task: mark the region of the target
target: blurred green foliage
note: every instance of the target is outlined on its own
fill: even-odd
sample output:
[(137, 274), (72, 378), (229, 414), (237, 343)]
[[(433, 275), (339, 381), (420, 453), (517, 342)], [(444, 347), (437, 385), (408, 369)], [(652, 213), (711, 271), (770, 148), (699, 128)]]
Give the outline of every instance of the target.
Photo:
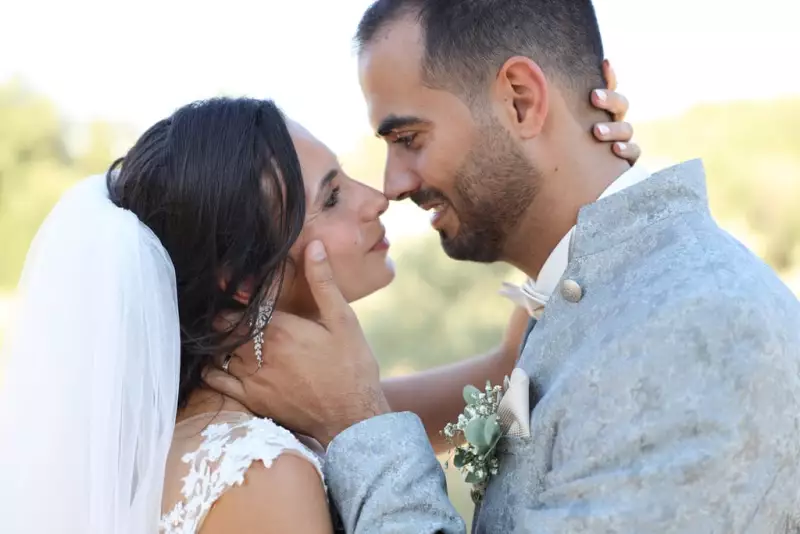
[(459, 360), (465, 356), (487, 350), (497, 345), (513, 308), (511, 302), (498, 295), (500, 284), (512, 274), (511, 268), (501, 264), (491, 266), (456, 262), (446, 256), (439, 245), (439, 236), (432, 232), (422, 237), (401, 241), (392, 251), (397, 273), (395, 281), (388, 287), (355, 306), (374, 351), (381, 360), (382, 368), (390, 372), (430, 367)]
[(697, 107), (680, 117), (637, 126), (637, 139), (642, 145), (647, 156), (653, 158), (663, 157), (675, 161), (702, 157), (707, 172), (710, 201), (713, 212), (722, 223), (745, 226), (760, 242), (758, 253), (779, 272), (786, 273), (800, 268), (800, 97), (761, 102), (740, 102), (728, 104), (708, 104)]
[(11, 291), (16, 285), (28, 247), (40, 224), (64, 189), (80, 178), (106, 169), (113, 158), (112, 147), (118, 141), (119, 133), (110, 125), (99, 121), (84, 126), (72, 125), (63, 120), (51, 102), (29, 90), (20, 80), (15, 79), (0, 86), (0, 241), (2, 245), (0, 259), (0, 291)]

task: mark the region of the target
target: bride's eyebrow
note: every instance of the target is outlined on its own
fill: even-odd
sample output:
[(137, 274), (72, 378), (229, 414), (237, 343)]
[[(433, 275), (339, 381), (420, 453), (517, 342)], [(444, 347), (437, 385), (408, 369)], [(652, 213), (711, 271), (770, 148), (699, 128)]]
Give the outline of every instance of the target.
[(320, 182), (318, 187), (316, 197), (314, 202), (318, 204), (324, 201), (324, 196), (330, 187), (331, 183), (336, 177), (338, 174), (338, 169), (332, 169), (326, 173)]

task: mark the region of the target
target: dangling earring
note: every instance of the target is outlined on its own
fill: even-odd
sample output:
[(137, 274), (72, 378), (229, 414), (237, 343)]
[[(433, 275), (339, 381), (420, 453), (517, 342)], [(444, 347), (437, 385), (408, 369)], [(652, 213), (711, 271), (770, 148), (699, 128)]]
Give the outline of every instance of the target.
[(254, 325), (252, 321), (249, 322), (251, 328), (254, 326), (257, 332), (253, 338), (254, 344), (254, 350), (257, 362), (257, 368), (261, 369), (263, 362), (263, 357), (264, 329), (271, 318), (271, 313), (273, 309), (273, 303), (269, 300), (267, 303), (259, 306), (258, 310), (258, 314)]

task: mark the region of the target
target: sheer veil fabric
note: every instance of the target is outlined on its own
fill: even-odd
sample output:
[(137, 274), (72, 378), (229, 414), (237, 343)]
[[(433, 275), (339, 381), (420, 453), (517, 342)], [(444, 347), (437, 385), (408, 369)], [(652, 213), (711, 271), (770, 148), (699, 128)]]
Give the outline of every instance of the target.
[(0, 528), (7, 534), (36, 533), (59, 534), (152, 534), (158, 532), (165, 465), (175, 425), (180, 357), (180, 336), (175, 276), (172, 262), (156, 236), (135, 215), (114, 205), (109, 199), (104, 175), (84, 180), (65, 193), (44, 222), (30, 248), (18, 289), (18, 302), (4, 351), (5, 364), (0, 391)]

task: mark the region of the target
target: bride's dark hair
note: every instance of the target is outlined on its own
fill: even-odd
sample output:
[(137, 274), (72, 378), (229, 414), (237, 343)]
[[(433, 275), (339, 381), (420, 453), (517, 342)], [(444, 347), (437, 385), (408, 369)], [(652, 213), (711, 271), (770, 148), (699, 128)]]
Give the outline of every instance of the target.
[[(181, 330), (181, 350), (179, 407), (185, 406), (190, 393), (203, 384), (202, 372), (213, 362), (213, 356), (233, 350), (255, 334), (250, 327), (246, 336), (234, 334), (238, 328), (256, 318), (260, 301), (281, 287), (290, 248), (300, 234), (305, 214), (305, 196), (300, 164), (283, 115), (273, 102), (267, 100), (218, 98), (188, 105), (148, 129), (125, 156), (112, 165), (106, 177), (111, 200), (120, 207), (131, 211), (155, 233), (169, 254), (175, 269)], [(214, 326), (221, 313), (232, 310), (242, 311), (241, 321), (228, 331), (216, 331)], [(253, 299), (245, 306), (233, 298), (238, 287), (250, 282)]]

